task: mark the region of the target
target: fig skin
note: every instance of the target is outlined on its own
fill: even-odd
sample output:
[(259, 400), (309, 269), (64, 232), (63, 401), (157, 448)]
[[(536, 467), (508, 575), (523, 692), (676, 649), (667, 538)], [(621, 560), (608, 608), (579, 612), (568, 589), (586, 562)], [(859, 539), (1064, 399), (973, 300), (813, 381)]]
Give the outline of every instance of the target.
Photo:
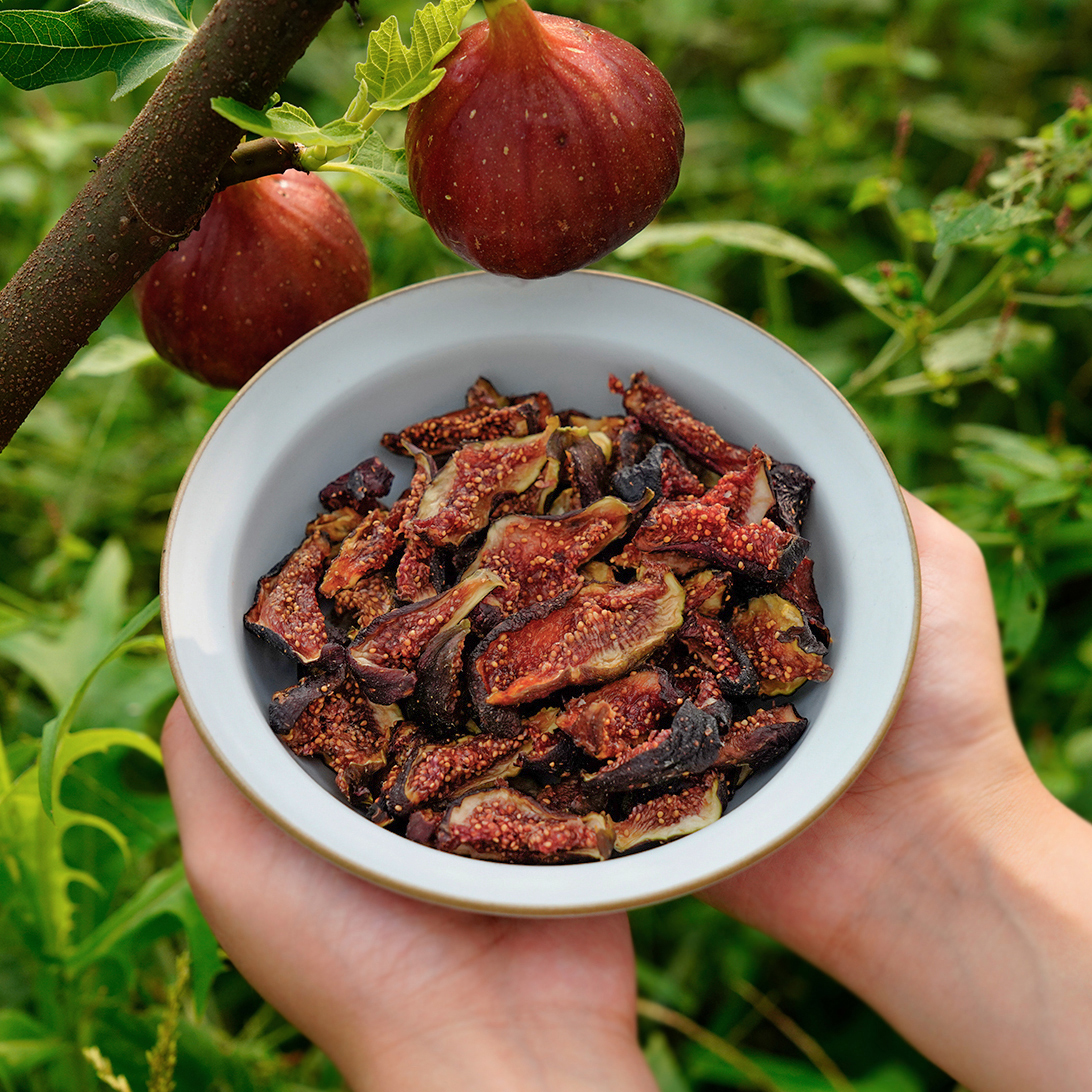
[(571, 19), (533, 12), (523, 0), (494, 0), (485, 4), (490, 18), (465, 30), (457, 48), (442, 62), (447, 74), (436, 89), (410, 108), (406, 136), (409, 183), (424, 216), (443, 243), (468, 262), (493, 273), (529, 279), (562, 274), (600, 259), (650, 223), (677, 184), (684, 137), (682, 115), (672, 90), (655, 66), (636, 47), (602, 30)]
[(282, 175), (272, 175), (233, 185), (216, 194), (198, 229), (156, 263), (134, 287), (134, 296), (147, 339), (161, 356), (176, 367), (216, 387), (237, 388), (288, 345), (318, 325), (368, 298), (371, 287), (371, 269), (367, 251), (342, 199), (315, 175), (291, 170)]

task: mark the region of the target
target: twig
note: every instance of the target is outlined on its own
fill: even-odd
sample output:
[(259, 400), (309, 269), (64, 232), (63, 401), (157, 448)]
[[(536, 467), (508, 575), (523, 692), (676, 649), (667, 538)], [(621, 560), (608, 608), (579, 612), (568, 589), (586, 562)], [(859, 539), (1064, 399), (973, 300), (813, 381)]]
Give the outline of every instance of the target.
[(836, 1092), (854, 1092), (853, 1086), (820, 1044), (784, 1012), (767, 996), (750, 983), (738, 978), (731, 981), (730, 986), (737, 994), (750, 1004), (796, 1046), (824, 1077)]
[(722, 1038), (714, 1034), (684, 1015), (649, 999), (639, 998), (637, 1002), (637, 1010), (640, 1015), (678, 1031), (723, 1060), (743, 1074), (753, 1084), (764, 1092), (785, 1092), (778, 1084), (739, 1049)]

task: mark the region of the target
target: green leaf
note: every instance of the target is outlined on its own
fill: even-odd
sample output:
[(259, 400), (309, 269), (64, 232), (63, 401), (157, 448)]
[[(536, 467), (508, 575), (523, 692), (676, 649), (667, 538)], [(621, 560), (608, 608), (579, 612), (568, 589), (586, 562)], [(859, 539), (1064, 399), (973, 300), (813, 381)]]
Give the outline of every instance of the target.
[(897, 179), (880, 176), (871, 176), (860, 180), (856, 185), (853, 196), (849, 205), (849, 212), (854, 213), (867, 208), (882, 204), (901, 187), (901, 182)]
[(419, 207), (410, 190), (406, 166), (406, 154), (404, 149), (393, 149), (387, 146), (382, 137), (373, 130), (369, 130), (363, 141), (353, 148), (346, 163), (338, 169), (347, 167), (376, 181), (394, 195), (407, 210), (417, 216), (421, 215)]
[(1002, 647), (1007, 667), (1010, 671), (1016, 667), (1033, 646), (1041, 630), (1046, 603), (1046, 592), (1040, 577), (1024, 557), (1022, 550), (1018, 548), (1013, 554), (1011, 565), (999, 571), (991, 570), (995, 601), (1002, 631)]
[(365, 63), (357, 65), (356, 76), (372, 109), (400, 110), (428, 94), (443, 78), (444, 71), (435, 67), (458, 43), (461, 22), (473, 5), (473, 0), (442, 0), (439, 4), (429, 3), (415, 13), (411, 29), (411, 43), (407, 49), (401, 38), (397, 18), (392, 15), (371, 33)]
[(63, 1045), (61, 1040), (50, 1035), (48, 1029), (37, 1020), (22, 1011), (11, 1009), (0, 1009), (0, 1073), (9, 1083), (16, 1077), (39, 1067), (57, 1056)]
[(1018, 204), (996, 206), (987, 201), (979, 201), (966, 205), (960, 200), (951, 202), (937, 201), (931, 210), (937, 236), (933, 254), (938, 258), (954, 246), (997, 234), (1024, 225), (1051, 218), (1051, 213), (1029, 198)]
[(1047, 351), (1054, 342), (1055, 334), (1054, 328), (1045, 324), (1031, 323), (1012, 317), (1003, 320), (999, 317), (973, 321), (953, 330), (930, 336), (922, 350), (923, 364), (927, 370), (935, 372), (959, 371), (971, 369), (1009, 355), (1018, 348), (1033, 350), (1041, 354)]
[(643, 1050), (647, 1064), (652, 1072), (659, 1088), (660, 1092), (692, 1092), (692, 1086), (686, 1078), (663, 1031), (656, 1030), (650, 1034)]
[(181, 7), (167, 0), (91, 0), (67, 12), (29, 10), (0, 12), (0, 72), (21, 90), (32, 90), (46, 85), (84, 79), (104, 71), (115, 72), (117, 79), (116, 99), (133, 89), (174, 61), (196, 31), (188, 16), (192, 0), (183, 0)]
[(53, 636), (38, 627), (0, 639), (0, 655), (17, 664), (40, 685), (56, 708), (60, 709), (66, 704), (109, 645), (122, 620), (131, 565), (127, 551), (119, 540), (111, 539), (104, 544), (89, 569), (79, 596), (76, 614)]
[(118, 335), (103, 339), (78, 354), (64, 373), (69, 380), (85, 376), (104, 377), (121, 373), (158, 360), (158, 355), (147, 341)]
[(936, 243), (936, 230), (935, 225), (927, 210), (915, 207), (906, 209), (898, 213), (895, 219), (897, 227), (908, 240), (915, 243)]
[(181, 924), (187, 935), (192, 962), (193, 986), (198, 1012), (203, 1010), (212, 981), (224, 968), (216, 940), (200, 912), (187, 883), (182, 863), (178, 862), (151, 877), (142, 888), (90, 933), (69, 954), (65, 964), (72, 973), (76, 973), (111, 954), (145, 923), (159, 915), (171, 915)]
[(162, 637), (135, 637), (159, 612), (159, 597), (157, 596), (131, 619), (98, 662), (85, 677), (62, 711), (43, 728), (41, 756), (39, 762), (41, 804), (47, 816), (52, 816), (54, 802), (64, 767), (54, 770), (54, 762), (58, 747), (65, 738), (88, 686), (100, 669), (123, 653), (150, 648), (162, 648)]
[[(77, 826), (91, 826), (108, 836), (127, 857), (129, 845), (120, 831), (108, 820), (96, 814), (71, 809), (58, 803), (51, 817), (43, 810), (39, 787), (39, 766), (33, 765), (26, 769), (0, 798), (0, 845), (3, 849), (3, 864), (18, 890), (19, 902), (12, 913), (24, 920), (28, 933), (36, 936), (42, 958), (59, 959), (67, 953), (74, 920), (74, 906), (68, 890), (71, 884), (79, 883), (99, 892), (102, 888), (96, 877), (69, 864), (62, 850), (66, 831)], [(146, 735), (128, 729), (107, 728), (85, 730), (65, 739), (56, 750), (55, 762), (59, 778), (80, 758), (120, 745), (134, 748), (160, 761), (159, 746)]]
[[(1017, 471), (1021, 478), (1033, 476), (1051, 480), (1060, 480), (1065, 472), (1064, 467), (1054, 455), (1047, 450), (1043, 441), (1012, 430), (996, 426), (969, 423), (957, 426), (954, 432), (955, 439), (962, 445), (972, 445), (986, 450)], [(961, 461), (973, 452), (964, 447), (955, 449), (955, 457)]]
[(360, 124), (340, 119), (320, 127), (305, 110), (290, 104), (282, 104), (264, 111), (254, 109), (229, 97), (215, 97), (210, 100), (210, 107), (216, 112), (248, 132), (308, 146), (343, 147), (352, 145), (361, 140), (366, 131)]
[(822, 251), (797, 236), (766, 224), (743, 221), (715, 221), (707, 222), (661, 225), (656, 223), (648, 227), (617, 249), (616, 255), (624, 259), (634, 259), (658, 247), (688, 247), (703, 242), (715, 242), (728, 246), (781, 258), (796, 264), (812, 268), (840, 279), (840, 273), (834, 261)]

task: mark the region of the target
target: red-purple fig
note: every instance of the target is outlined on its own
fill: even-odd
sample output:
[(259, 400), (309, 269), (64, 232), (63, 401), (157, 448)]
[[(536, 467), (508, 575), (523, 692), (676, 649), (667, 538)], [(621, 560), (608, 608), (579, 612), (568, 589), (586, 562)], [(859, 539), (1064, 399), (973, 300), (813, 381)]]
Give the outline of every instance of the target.
[(614, 249), (651, 222), (677, 183), (684, 138), (681, 112), (671, 88), (652, 62), (628, 42), (576, 20), (533, 12), (524, 0), (484, 0), (488, 19), (465, 30), (457, 48), (442, 62), (447, 72), (438, 87), (410, 109), (406, 131), (409, 183), (424, 216), (442, 241), (465, 260), (490, 272), (526, 278), (552, 276), (587, 265)]
[(217, 387), (238, 388), (276, 354), (314, 327), (368, 298), (371, 285), (371, 269), (366, 249), (343, 201), (318, 177), (295, 170), (230, 186), (216, 195), (197, 229), (173, 251), (163, 256), (135, 286), (134, 295), (146, 336), (156, 351), (173, 365)]

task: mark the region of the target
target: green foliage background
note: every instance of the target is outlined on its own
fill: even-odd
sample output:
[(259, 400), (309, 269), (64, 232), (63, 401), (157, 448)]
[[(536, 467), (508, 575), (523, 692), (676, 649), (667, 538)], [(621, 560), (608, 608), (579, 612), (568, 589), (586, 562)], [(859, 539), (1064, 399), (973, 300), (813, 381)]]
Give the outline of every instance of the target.
[[(688, 132), (682, 180), (656, 227), (601, 264), (700, 294), (762, 324), (801, 352), (847, 393), (876, 434), (901, 480), (975, 534), (989, 558), (1018, 721), (1035, 765), (1053, 792), (1092, 817), (1092, 260), (1086, 233), (1092, 224), (1092, 116), (1072, 94), (1092, 67), (1092, 6), (1073, 0), (556, 0), (550, 10), (600, 25), (635, 42), (663, 69), (681, 99)], [(202, 387), (154, 358), (126, 301), (0, 455), (0, 701), (5, 759), (0, 766), (0, 1088), (66, 1091), (104, 1087), (79, 1049), (94, 1046), (137, 1090), (164, 1076), (161, 1050), (147, 1058), (162, 1022), (178, 1041), (178, 1087), (243, 1090), (341, 1087), (331, 1066), (224, 965), (186, 889), (155, 744), (174, 687), (157, 641), (138, 640), (94, 676), (57, 755), (57, 826), (40, 814), (37, 765), (41, 737), (138, 608), (155, 596), (161, 542), (174, 492), (192, 452), (229, 396)], [(851, 995), (779, 946), (688, 899), (633, 914), (642, 995), (722, 1038), (719, 1057), (648, 1005), (643, 1040), (664, 1091), (768, 1087), (793, 1092), (852, 1087), (862, 1092), (939, 1092), (953, 1085)], [(10, 277), (138, 111), (149, 90), (112, 102), (113, 76), (26, 93), (0, 82), (0, 282)], [(373, 254), (377, 293), (463, 268), (394, 197), (361, 178), (335, 175)], [(366, 0), (363, 31), (342, 11), (297, 66), (282, 94), (322, 123), (342, 115), (370, 29), (392, 13), (408, 26), (412, 4)], [(742, 220), (788, 231), (828, 256), (818, 263), (786, 237), (738, 226)], [(730, 1064), (738, 1048), (767, 1075), (763, 1083)], [(192, 980), (177, 989), (179, 952), (189, 952)], [(399, 117), (378, 124), (397, 144)]]

